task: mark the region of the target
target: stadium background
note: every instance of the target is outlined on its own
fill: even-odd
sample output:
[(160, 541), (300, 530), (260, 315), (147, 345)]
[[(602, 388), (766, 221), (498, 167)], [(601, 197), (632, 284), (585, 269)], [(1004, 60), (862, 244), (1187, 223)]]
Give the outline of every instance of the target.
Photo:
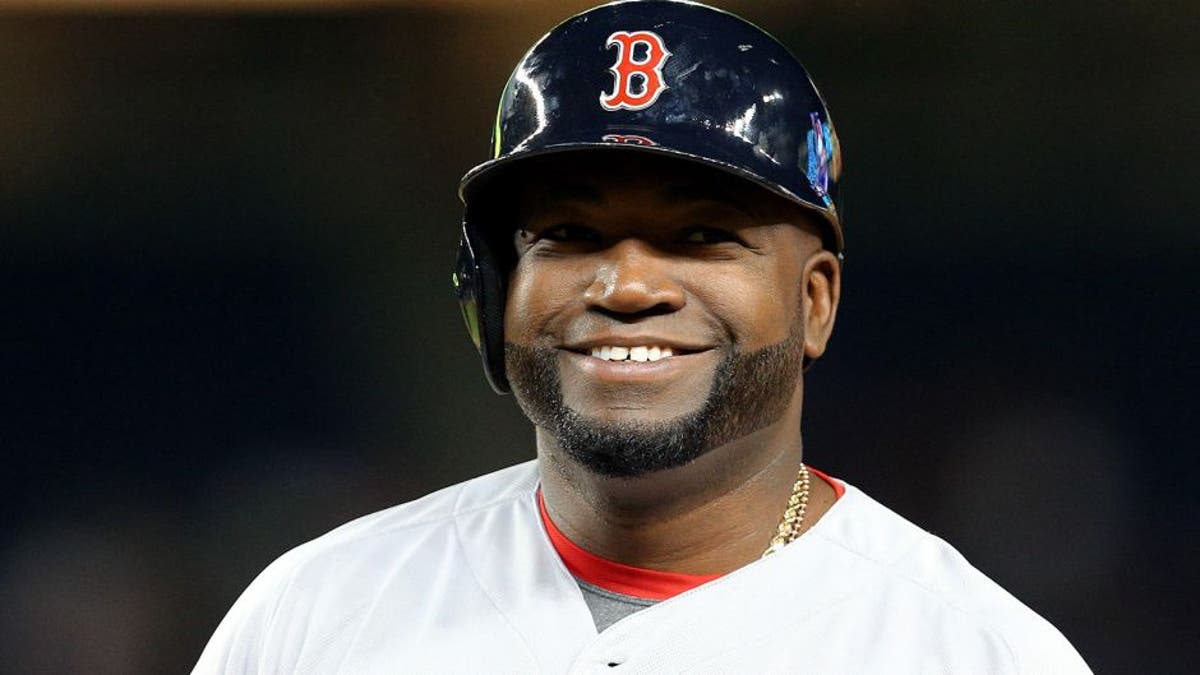
[[(241, 588), (274, 556), (348, 519), (532, 456), (532, 434), (512, 403), (489, 392), (448, 286), (460, 212), (454, 190), (459, 175), (486, 155), (495, 97), (522, 51), (559, 19), (592, 3), (572, 1), (286, 2), (29, 1), (0, 3), (0, 599), (0, 651), (10, 672), (154, 673), (186, 671)], [(722, 4), (773, 31), (801, 57), (829, 102), (845, 148), (845, 207), (849, 241), (844, 300), (831, 353), (808, 376), (806, 452), (813, 465), (849, 480), (960, 548), (974, 563), (1060, 627), (1098, 672), (1182, 672), (1196, 665), (1197, 534), (1196, 379), (1200, 112), (1200, 4), (1186, 2), (730, 1)]]

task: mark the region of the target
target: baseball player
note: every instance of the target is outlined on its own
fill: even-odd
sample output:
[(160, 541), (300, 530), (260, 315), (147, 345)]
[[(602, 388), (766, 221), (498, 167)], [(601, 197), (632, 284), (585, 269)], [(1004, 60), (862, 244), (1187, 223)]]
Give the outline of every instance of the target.
[(255, 580), (225, 617), (200, 658), (196, 673), (1023, 673), (1086, 673), (1088, 667), (1058, 631), (968, 564), (955, 550), (843, 482), (804, 464), (800, 424), (805, 370), (828, 346), (839, 301), (844, 233), (836, 202), (841, 165), (839, 141), (825, 104), (798, 61), (771, 36), (733, 15), (689, 1), (647, 0), (606, 4), (567, 20), (541, 39), (518, 64), (503, 93), (494, 131), (492, 159), (467, 173), (459, 190), (466, 206), (455, 286), (488, 379), (497, 392), (511, 393), (536, 428), (537, 459), (351, 522), (280, 557)]

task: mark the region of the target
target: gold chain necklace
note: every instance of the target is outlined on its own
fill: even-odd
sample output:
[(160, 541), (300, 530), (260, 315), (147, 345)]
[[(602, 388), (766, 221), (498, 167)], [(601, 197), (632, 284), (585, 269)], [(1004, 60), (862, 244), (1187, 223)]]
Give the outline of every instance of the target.
[(776, 534), (763, 554), (762, 559), (772, 555), (797, 538), (806, 513), (810, 487), (810, 477), (808, 467), (802, 462), (785, 510)]

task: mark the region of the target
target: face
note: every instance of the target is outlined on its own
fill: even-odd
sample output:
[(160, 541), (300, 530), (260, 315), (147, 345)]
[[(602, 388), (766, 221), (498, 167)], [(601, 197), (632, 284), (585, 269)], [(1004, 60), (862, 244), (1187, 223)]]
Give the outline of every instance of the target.
[(814, 259), (833, 259), (821, 246), (816, 228), (801, 209), (756, 187), (691, 163), (624, 152), (601, 156), (592, 153), (585, 164), (569, 156), (532, 161), (520, 177), (521, 223), (513, 238), (518, 258), (510, 280), (505, 316), (506, 370), (519, 404), (535, 424), (549, 431), (568, 456), (605, 475), (634, 476), (677, 466), (779, 420), (800, 392), (801, 363), (809, 346), (806, 301)]

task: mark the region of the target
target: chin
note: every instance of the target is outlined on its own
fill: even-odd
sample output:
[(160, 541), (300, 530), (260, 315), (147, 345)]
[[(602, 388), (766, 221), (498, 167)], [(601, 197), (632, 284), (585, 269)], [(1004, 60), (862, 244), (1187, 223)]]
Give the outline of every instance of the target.
[(663, 392), (659, 395), (634, 397), (627, 394), (611, 397), (598, 397), (594, 396), (580, 397), (564, 396), (564, 405), (580, 418), (594, 424), (653, 426), (666, 424), (699, 411), (705, 401), (703, 396), (696, 397), (673, 392)]
[(606, 410), (608, 417), (585, 416), (567, 406), (555, 421), (556, 425), (552, 432), (560, 448), (570, 457), (594, 473), (615, 477), (636, 477), (681, 466), (691, 462), (711, 448), (713, 439), (710, 417), (701, 410), (678, 416), (648, 415), (649, 410), (643, 408), (631, 409), (627, 407)]

